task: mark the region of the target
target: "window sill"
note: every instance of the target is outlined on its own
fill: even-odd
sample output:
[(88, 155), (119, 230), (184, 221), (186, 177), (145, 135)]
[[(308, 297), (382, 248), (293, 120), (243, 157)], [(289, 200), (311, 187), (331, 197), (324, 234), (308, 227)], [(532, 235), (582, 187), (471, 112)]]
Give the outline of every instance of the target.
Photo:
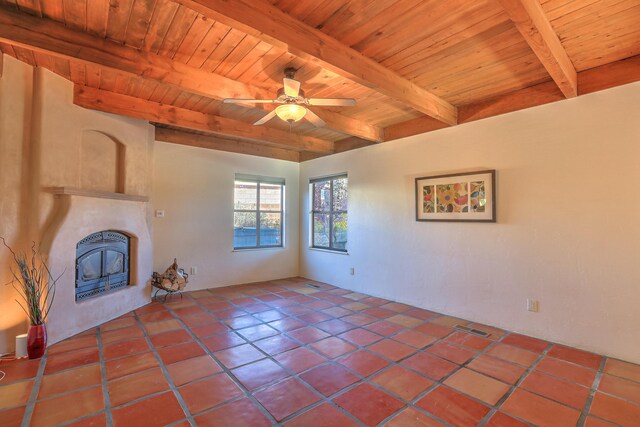
[(273, 247), (260, 247), (240, 248), (235, 248), (231, 251), (234, 252), (242, 252), (253, 251), (274, 250), (282, 250), (287, 249), (283, 246), (275, 246)]
[(348, 251), (339, 251), (327, 249), (318, 248), (314, 247), (308, 247), (309, 250), (315, 251), (324, 252), (341, 255), (349, 255)]

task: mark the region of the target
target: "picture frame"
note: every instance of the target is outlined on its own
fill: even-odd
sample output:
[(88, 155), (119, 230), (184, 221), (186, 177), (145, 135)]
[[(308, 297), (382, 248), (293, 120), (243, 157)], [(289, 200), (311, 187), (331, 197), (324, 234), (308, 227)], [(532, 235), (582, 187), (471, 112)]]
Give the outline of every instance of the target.
[(495, 170), (482, 170), (469, 172), (431, 176), (415, 178), (416, 216), (416, 221), (463, 222), (496, 222)]

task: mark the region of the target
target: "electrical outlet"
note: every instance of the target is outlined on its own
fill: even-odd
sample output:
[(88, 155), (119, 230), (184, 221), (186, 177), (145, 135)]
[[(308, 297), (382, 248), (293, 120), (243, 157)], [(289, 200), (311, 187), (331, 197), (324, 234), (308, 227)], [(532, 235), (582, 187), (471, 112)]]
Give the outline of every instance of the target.
[(155, 212), (155, 216), (158, 218), (164, 218), (165, 216), (165, 211), (163, 210), (156, 210)]
[(527, 299), (527, 310), (533, 312), (538, 312), (539, 310), (539, 301), (537, 300), (531, 299)]
[(355, 275), (355, 269), (356, 268), (352, 267), (350, 269), (350, 275)]
[(190, 270), (190, 275), (196, 275), (197, 273), (197, 267), (191, 267)]

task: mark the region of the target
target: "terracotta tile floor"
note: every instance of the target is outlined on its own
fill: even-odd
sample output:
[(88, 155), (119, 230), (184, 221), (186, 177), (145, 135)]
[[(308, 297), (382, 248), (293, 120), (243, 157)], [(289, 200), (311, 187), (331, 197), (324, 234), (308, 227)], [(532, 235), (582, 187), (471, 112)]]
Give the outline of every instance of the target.
[[(50, 347), (44, 359), (0, 362), (6, 378), (0, 382), (0, 426), (190, 426), (350, 426), (377, 425), (400, 426), (640, 426), (640, 366), (382, 299), (299, 278), (192, 292), (163, 303), (153, 303)], [(455, 329), (457, 323), (489, 332), (488, 339)]]

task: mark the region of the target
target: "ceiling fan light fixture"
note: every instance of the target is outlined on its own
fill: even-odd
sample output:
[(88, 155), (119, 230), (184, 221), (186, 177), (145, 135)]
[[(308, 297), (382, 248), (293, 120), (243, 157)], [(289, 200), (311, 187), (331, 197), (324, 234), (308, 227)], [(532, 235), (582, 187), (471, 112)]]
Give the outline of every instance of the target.
[(285, 104), (278, 106), (275, 110), (277, 116), (284, 121), (291, 123), (297, 122), (303, 118), (307, 112), (306, 108), (300, 105), (296, 104)]

